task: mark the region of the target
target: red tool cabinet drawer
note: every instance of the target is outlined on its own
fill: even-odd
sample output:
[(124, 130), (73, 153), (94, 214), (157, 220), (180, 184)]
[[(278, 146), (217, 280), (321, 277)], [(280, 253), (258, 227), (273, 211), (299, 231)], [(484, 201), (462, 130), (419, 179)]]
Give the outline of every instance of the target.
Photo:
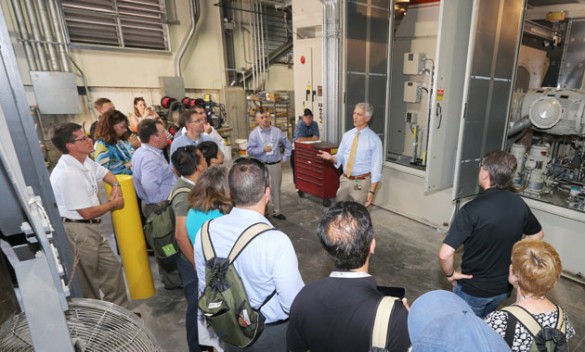
[(337, 146), (329, 143), (311, 143), (295, 142), (295, 168), (296, 188), (300, 191), (299, 195), (307, 193), (322, 199), (325, 206), (330, 205), (330, 198), (334, 198), (339, 185), (339, 175), (338, 171), (331, 162), (322, 159), (317, 155), (320, 150), (328, 152), (334, 155), (337, 151)]

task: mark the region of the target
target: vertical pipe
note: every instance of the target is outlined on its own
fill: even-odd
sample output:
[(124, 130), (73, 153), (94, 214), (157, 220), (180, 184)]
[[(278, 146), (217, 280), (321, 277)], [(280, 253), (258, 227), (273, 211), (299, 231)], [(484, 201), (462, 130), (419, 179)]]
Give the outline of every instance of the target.
[(48, 14), (47, 9), (45, 5), (46, 0), (37, 0), (37, 6), (42, 29), (45, 35), (45, 39), (48, 43), (47, 45), (48, 49), (50, 62), (52, 71), (60, 71), (61, 69), (58, 59), (56, 51), (52, 33), (52, 29), (49, 23)]
[(65, 25), (62, 17), (58, 11), (57, 6), (55, 0), (50, 0), (48, 3), (51, 22), (55, 35), (56, 39), (55, 40), (59, 43), (58, 48), (61, 59), (61, 63), (64, 71), (66, 72), (70, 72), (69, 59), (68, 61), (67, 52), (68, 50), (63, 28)]
[(251, 27), (252, 45), (252, 74), (253, 78), (252, 83), (252, 90), (256, 91), (256, 45), (255, 24), (253, 14), (253, 1), (255, 0), (250, 0), (249, 5), (250, 9), (250, 13), (249, 14)]
[(38, 70), (37, 66), (35, 48), (31, 45), (22, 10), (19, 0), (12, 0), (12, 4), (13, 10), (21, 37), (23, 41), (23, 44), (28, 64), (31, 71), (36, 71)]
[(25, 4), (31, 27), (34, 41), (36, 41), (35, 45), (37, 49), (40, 63), (40, 67), (42, 71), (48, 71), (48, 67), (46, 55), (44, 46), (41, 42), (42, 39), (40, 33), (38, 22), (36, 16), (35, 10), (33, 6), (32, 0), (26, 0)]
[(262, 75), (260, 63), (261, 59), (261, 55), (260, 46), (261, 46), (259, 33), (260, 33), (258, 13), (258, 0), (254, 0), (254, 12), (256, 28), (256, 60), (255, 64), (257, 68), (257, 89), (261, 91), (262, 84), (261, 80), (262, 78), (261, 73)]
[(268, 59), (266, 55), (264, 30), (263, 21), (263, 12), (262, 3), (259, 3), (259, 10), (260, 26), (260, 30), (261, 44), (262, 54), (261, 59), (262, 57), (263, 79), (263, 86), (265, 86), (268, 78)]

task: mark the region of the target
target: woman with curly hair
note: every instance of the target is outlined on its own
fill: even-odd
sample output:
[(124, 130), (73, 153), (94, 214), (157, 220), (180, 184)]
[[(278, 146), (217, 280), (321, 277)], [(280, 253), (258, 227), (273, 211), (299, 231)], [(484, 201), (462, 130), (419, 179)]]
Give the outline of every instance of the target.
[(513, 305), (493, 312), (486, 316), (485, 322), (504, 338), (513, 351), (529, 351), (535, 338), (521, 321), (516, 317), (517, 313), (530, 315), (543, 328), (555, 328), (560, 318), (566, 328), (564, 337), (568, 340), (575, 334), (575, 330), (570, 323), (564, 310), (548, 299), (547, 295), (559, 279), (562, 269), (561, 261), (557, 252), (550, 244), (541, 240), (525, 239), (514, 244), (512, 251), (512, 260), (508, 280), (517, 290), (517, 299)]
[(124, 114), (117, 110), (111, 110), (106, 112), (101, 116), (96, 129), (95, 137), (96, 137), (94, 158), (96, 162), (110, 170), (114, 175), (123, 174), (132, 175), (131, 164), (131, 160), (134, 149), (129, 141), (130, 133), (128, 129), (129, 120)]

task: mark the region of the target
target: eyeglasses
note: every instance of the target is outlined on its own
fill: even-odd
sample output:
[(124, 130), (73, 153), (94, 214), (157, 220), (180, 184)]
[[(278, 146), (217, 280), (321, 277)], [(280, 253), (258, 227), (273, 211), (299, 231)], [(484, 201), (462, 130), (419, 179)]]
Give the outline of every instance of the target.
[(202, 123), (204, 122), (204, 119), (197, 119), (193, 120), (188, 121), (192, 123), (199, 123), (197, 124)]
[(74, 143), (80, 141), (84, 142), (92, 138), (85, 136), (84, 137), (76, 139), (73, 140), (68, 143)]

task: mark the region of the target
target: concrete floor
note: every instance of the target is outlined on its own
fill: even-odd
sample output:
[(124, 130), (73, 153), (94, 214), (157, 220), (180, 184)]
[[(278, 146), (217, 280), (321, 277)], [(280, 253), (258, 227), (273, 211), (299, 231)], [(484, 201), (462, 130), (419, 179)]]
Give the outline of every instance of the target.
[[(372, 207), (371, 212), (375, 230), (377, 243), (376, 252), (372, 260), (370, 271), (376, 278), (379, 285), (405, 287), (408, 299), (411, 303), (424, 293), (436, 289), (451, 289), (438, 266), (437, 252), (445, 234), (432, 228), (378, 207)], [(332, 268), (332, 262), (322, 248), (315, 234), (317, 224), (324, 210), (321, 200), (309, 196), (299, 199), (294, 189), (290, 167), (286, 166), (284, 172), (282, 189), (283, 197), (283, 213), (288, 217), (286, 221), (272, 220), (273, 225), (289, 235), (297, 253), (301, 273), (305, 283), (327, 276)], [(182, 290), (166, 291), (157, 280), (157, 294), (151, 299), (133, 302), (136, 311), (140, 312), (145, 323), (155, 335), (159, 343), (165, 351), (188, 351), (185, 340), (184, 315), (186, 304)], [(549, 296), (552, 300), (566, 308), (577, 335), (570, 341), (570, 350), (575, 351), (585, 350), (585, 286), (562, 277)]]

